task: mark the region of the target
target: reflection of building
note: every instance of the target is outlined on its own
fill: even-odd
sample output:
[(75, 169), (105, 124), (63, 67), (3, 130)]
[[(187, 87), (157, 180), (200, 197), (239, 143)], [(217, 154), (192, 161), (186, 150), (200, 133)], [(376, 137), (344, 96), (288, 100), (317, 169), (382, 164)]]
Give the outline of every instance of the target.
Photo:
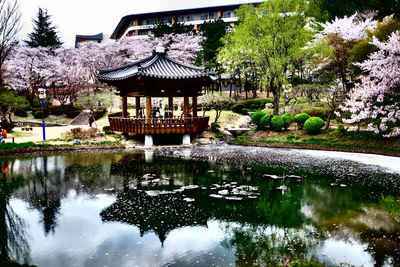
[[(110, 38), (113, 39), (119, 39), (124, 36), (146, 36), (152, 34), (152, 29), (154, 29), (158, 23), (164, 22), (165, 23), (170, 23), (176, 20), (186, 25), (193, 25), (194, 29), (198, 30), (204, 22), (220, 18), (231, 26), (233, 26), (237, 19), (235, 10), (243, 4), (236, 4), (234, 5), (228, 5), (207, 7), (176, 10), (128, 15), (122, 18), (115, 29)], [(255, 4), (260, 2), (255, 2)]]

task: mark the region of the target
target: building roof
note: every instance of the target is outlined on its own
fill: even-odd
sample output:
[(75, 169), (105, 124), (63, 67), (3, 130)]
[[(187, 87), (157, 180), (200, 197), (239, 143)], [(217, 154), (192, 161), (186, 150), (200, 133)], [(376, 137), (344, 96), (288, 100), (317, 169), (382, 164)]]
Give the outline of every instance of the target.
[(167, 56), (165, 52), (154, 52), (152, 56), (146, 58), (123, 66), (99, 71), (98, 79), (103, 82), (112, 81), (125, 80), (135, 76), (141, 76), (162, 79), (173, 79), (177, 80), (188, 79), (203, 78), (205, 77), (215, 81), (218, 77), (212, 72), (205, 71), (204, 68), (197, 67), (192, 65), (182, 63)]
[(164, 17), (184, 15), (194, 13), (199, 13), (217, 11), (222, 9), (225, 10), (231, 10), (239, 8), (241, 5), (250, 4), (257, 4), (261, 1), (256, 1), (254, 2), (244, 3), (240, 4), (228, 5), (213, 6), (209, 7), (205, 7), (186, 9), (175, 10), (155, 12), (145, 13), (133, 14), (125, 16), (122, 18), (113, 32), (110, 37), (112, 39), (117, 39), (119, 33), (125, 29), (125, 25), (129, 23), (134, 19), (149, 18)]
[(90, 40), (97, 40), (102, 41), (103, 39), (103, 33), (98, 33), (100, 34), (92, 35), (76, 35), (75, 46), (79, 43), (81, 39)]

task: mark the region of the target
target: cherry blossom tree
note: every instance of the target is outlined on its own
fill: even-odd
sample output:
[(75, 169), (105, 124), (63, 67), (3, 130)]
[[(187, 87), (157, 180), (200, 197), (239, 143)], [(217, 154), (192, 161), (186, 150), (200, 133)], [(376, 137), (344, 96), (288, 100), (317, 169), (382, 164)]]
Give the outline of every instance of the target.
[(400, 129), (394, 126), (400, 121), (400, 31), (397, 32), (392, 34), (387, 42), (381, 42), (374, 38), (373, 43), (380, 51), (371, 54), (368, 60), (358, 64), (361, 69), (367, 73), (362, 79), (360, 84), (349, 92), (348, 99), (341, 108), (343, 112), (348, 112), (352, 113), (351, 119), (344, 119), (344, 123), (357, 123), (363, 121), (369, 121), (368, 128), (376, 134), (380, 134), (384, 137), (390, 137), (400, 135)]
[(40, 47), (34, 48), (21, 45), (16, 45), (11, 52), (12, 56), (5, 62), (6, 72), (5, 80), (12, 88), (25, 92), (30, 103), (32, 106), (35, 95), (37, 95), (37, 90), (42, 87), (46, 87), (58, 76), (58, 72), (61, 66), (58, 60), (54, 60), (54, 57), (49, 52), (47, 48)]
[(317, 42), (315, 43), (322, 42), (330, 48), (328, 49), (323, 49), (316, 52), (316, 58), (320, 57), (319, 64), (321, 69), (332, 71), (340, 78), (344, 92), (346, 92), (353, 86), (352, 80), (355, 75), (353, 66), (350, 58), (351, 56), (350, 51), (358, 41), (366, 38), (367, 36), (366, 30), (372, 31), (377, 25), (377, 21), (373, 19), (373, 13), (369, 14), (364, 14), (356, 13), (350, 17), (336, 18), (334, 21), (323, 24), (324, 30), (317, 37)]
[(79, 94), (79, 90), (88, 86), (96, 89), (103, 86), (97, 80), (98, 70), (120, 66), (143, 58), (151, 55), (160, 41), (166, 49), (169, 56), (185, 63), (191, 63), (196, 55), (197, 52), (201, 50), (201, 43), (203, 38), (199, 36), (186, 34), (172, 34), (157, 38), (138, 39), (128, 38), (124, 38), (116, 42), (103, 45), (89, 42), (83, 43), (77, 48), (68, 49), (64, 48), (59, 48), (52, 54), (48, 48), (39, 47), (33, 48), (22, 45), (15, 46), (11, 53), (11, 57), (5, 62), (6, 78), (6, 82), (13, 88), (25, 92), (32, 106), (32, 104), (38, 88), (53, 88), (54, 92), (53, 95), (61, 104), (65, 104), (75, 100)]

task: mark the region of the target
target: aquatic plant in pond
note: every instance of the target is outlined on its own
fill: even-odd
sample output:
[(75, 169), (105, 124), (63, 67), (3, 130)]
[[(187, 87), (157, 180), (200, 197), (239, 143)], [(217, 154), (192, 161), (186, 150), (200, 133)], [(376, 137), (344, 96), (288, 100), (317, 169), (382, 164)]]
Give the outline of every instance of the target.
[[(346, 161), (302, 156), (286, 152), (255, 148), (251, 150), (235, 148), (217, 149), (203, 147), (194, 149), (176, 150), (156, 150), (151, 158), (141, 153), (97, 153), (67, 154), (7, 160), (8, 170), (3, 181), (19, 181), (16, 187), (7, 182), (2, 186), (1, 197), (26, 226), (19, 228), (28, 245), (29, 262), (38, 266), (51, 264), (82, 266), (117, 266), (138, 264), (142, 265), (161, 266), (174, 263), (180, 266), (202, 265), (273, 266), (296, 260), (306, 262), (311, 258), (317, 262), (328, 264), (381, 265), (385, 262), (400, 263), (400, 225), (378, 201), (383, 193), (399, 197), (400, 190), (397, 186), (400, 179), (398, 174)], [(330, 244), (345, 246), (355, 254), (354, 260), (330, 248)], [(22, 263), (23, 259), (10, 252), (10, 259)], [(68, 264), (63, 264), (60, 259), (68, 259)]]

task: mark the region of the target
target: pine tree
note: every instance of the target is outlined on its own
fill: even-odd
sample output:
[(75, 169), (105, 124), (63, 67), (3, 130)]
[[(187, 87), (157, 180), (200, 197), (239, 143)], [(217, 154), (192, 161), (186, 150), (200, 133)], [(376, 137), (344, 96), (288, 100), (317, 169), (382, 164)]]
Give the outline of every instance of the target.
[(56, 30), (56, 26), (52, 26), (51, 17), (47, 12), (47, 10), (44, 11), (40, 8), (39, 8), (36, 20), (33, 20), (34, 24), (34, 29), (32, 33), (28, 34), (29, 40), (25, 41), (28, 46), (33, 47), (48, 47), (57, 48), (61, 46), (62, 44), (58, 38)]

